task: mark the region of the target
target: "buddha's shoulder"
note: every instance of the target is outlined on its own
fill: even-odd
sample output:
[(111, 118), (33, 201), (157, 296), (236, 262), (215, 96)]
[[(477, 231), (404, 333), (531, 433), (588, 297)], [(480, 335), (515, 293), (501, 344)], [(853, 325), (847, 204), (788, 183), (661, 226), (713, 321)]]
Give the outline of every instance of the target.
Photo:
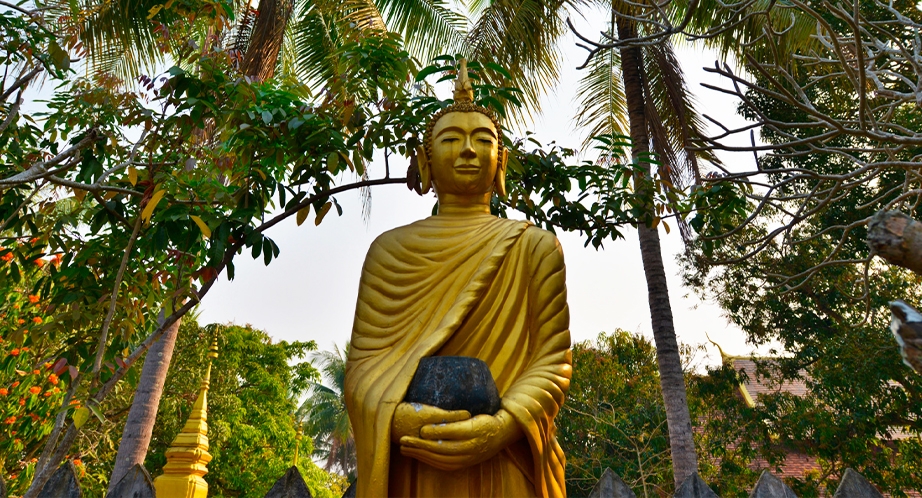
[(560, 245), (555, 234), (545, 229), (541, 228), (529, 223), (523, 235), (536, 244), (543, 245), (556, 246)]
[(528, 245), (531, 252), (540, 258), (551, 255), (562, 255), (562, 250), (559, 242), (555, 234), (549, 231), (530, 224), (523, 234), (523, 242)]
[(396, 227), (386, 231), (377, 236), (372, 243), (372, 248), (379, 246), (386, 246), (406, 240), (418, 234), (427, 228), (426, 219), (421, 219), (406, 225)]

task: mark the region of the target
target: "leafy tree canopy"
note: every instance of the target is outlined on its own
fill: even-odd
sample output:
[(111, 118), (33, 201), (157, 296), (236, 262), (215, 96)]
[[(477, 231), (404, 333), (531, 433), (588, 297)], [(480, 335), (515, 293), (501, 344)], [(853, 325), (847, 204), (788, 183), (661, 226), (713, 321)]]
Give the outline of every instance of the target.
[(573, 375), (567, 399), (557, 419), (559, 441), (567, 457), (566, 478), (568, 493), (574, 496), (587, 496), (606, 468), (611, 468), (640, 496), (653, 496), (670, 492), (673, 480), (665, 411), (660, 390), (655, 348), (647, 339), (621, 330), (609, 334), (602, 333), (595, 341), (586, 341), (573, 345)]
[(208, 400), (209, 451), (214, 457), (205, 478), (209, 484), (209, 496), (235, 496), (261, 498), (294, 461), (297, 451), (299, 468), (314, 497), (338, 498), (345, 491), (344, 480), (317, 467), (311, 460), (312, 444), (310, 438), (299, 435), (295, 413), (299, 396), (305, 393), (310, 382), (317, 380), (319, 374), (304, 357), (317, 348), (313, 342), (273, 342), (265, 332), (247, 326), (225, 325), (198, 326), (182, 324), (155, 426), (150, 450), (145, 465), (155, 476), (166, 462), (164, 454), (189, 415), (204, 376), (209, 344), (216, 336), (219, 356), (213, 362)]

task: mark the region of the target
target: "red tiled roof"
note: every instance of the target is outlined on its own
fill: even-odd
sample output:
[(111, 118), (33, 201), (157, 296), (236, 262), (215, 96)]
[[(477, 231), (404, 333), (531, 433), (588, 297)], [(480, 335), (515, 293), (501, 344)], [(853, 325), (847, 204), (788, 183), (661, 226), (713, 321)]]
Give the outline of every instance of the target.
[[(765, 394), (781, 392), (790, 393), (799, 396), (806, 396), (808, 389), (805, 380), (801, 379), (790, 381), (779, 382), (775, 380), (758, 375), (756, 363), (753, 359), (749, 358), (729, 357), (728, 360), (736, 371), (742, 371), (745, 375), (746, 380), (741, 385), (741, 393), (746, 401), (751, 405), (756, 402), (760, 394)], [(802, 371), (803, 377), (807, 376), (806, 372)]]
[(790, 450), (785, 456), (784, 462), (781, 466), (780, 472), (776, 472), (775, 468), (770, 468), (764, 459), (758, 458), (751, 462), (750, 467), (755, 470), (768, 470), (778, 477), (783, 478), (793, 477), (796, 478), (803, 478), (809, 471), (820, 471), (821, 468), (814, 457)]

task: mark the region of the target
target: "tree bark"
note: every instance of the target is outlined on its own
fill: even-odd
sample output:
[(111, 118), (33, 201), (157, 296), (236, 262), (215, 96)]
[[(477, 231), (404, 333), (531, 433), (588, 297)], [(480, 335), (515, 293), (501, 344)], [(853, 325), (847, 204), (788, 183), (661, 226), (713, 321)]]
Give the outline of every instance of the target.
[(293, 0), (261, 0), (256, 19), (243, 60), (241, 71), (244, 75), (254, 77), (259, 81), (265, 81), (274, 75), (285, 32), (293, 10), (294, 4)]
[(908, 269), (922, 276), (922, 223), (898, 211), (880, 211), (872, 218), (868, 226), (867, 244), (879, 256), (888, 262)]
[[(676, 489), (689, 476), (697, 471), (697, 459), (682, 367), (670, 304), (660, 241), (657, 228), (652, 228), (641, 222), (638, 229), (642, 260), (648, 289), (648, 296), (662, 392), (666, 413)], [(650, 149), (645, 111), (644, 76), (641, 48), (624, 46), (620, 48), (622, 75), (629, 119), (633, 159), (641, 168), (642, 174), (648, 181), (651, 174), (650, 162), (645, 162)], [(617, 20), (618, 35), (620, 40), (636, 38), (636, 24), (620, 15)], [(652, 193), (649, 202), (649, 209), (653, 212)], [(640, 190), (643, 182), (635, 182)]]
[(149, 446), (162, 392), (171, 360), (181, 321), (177, 321), (166, 329), (160, 339), (151, 346), (146, 355), (138, 385), (126, 421), (114, 466), (109, 482), (109, 492), (112, 492), (115, 486), (135, 464), (143, 465)]

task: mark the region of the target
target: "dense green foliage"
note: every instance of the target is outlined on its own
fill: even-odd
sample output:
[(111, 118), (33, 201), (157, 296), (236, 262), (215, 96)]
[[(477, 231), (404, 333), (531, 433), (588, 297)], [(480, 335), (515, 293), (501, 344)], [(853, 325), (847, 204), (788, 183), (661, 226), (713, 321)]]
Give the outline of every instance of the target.
[(665, 410), (663, 406), (654, 347), (647, 339), (619, 330), (612, 334), (600, 334), (596, 341), (587, 341), (573, 345), (573, 374), (569, 394), (557, 420), (559, 441), (567, 457), (566, 478), (568, 494), (572, 496), (587, 496), (606, 468), (611, 468), (640, 496), (660, 496), (673, 488)]
[(341, 479), (326, 473), (311, 462), (311, 439), (300, 437), (295, 416), (298, 398), (319, 375), (304, 357), (316, 348), (313, 343), (273, 342), (266, 333), (249, 327), (213, 325), (202, 327), (182, 325), (173, 361), (164, 391), (149, 453), (145, 465), (153, 475), (158, 474), (165, 462), (164, 452), (182, 427), (198, 394), (208, 360), (208, 344), (217, 337), (219, 357), (213, 361), (208, 399), (209, 451), (213, 456), (206, 479), (210, 496), (233, 496), (261, 498), (295, 461), (297, 446), (298, 466), (315, 497), (339, 497), (344, 490)]

